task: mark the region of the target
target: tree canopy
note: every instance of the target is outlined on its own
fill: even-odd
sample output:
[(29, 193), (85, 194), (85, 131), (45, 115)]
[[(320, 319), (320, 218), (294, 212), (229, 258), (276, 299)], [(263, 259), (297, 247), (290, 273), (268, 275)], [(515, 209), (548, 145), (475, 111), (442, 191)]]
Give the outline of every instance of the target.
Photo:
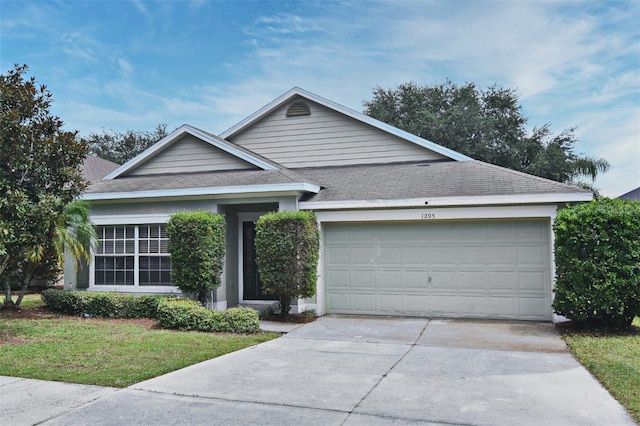
[(155, 143), (167, 135), (166, 124), (160, 123), (151, 131), (128, 130), (124, 132), (102, 130), (102, 133), (90, 133), (86, 139), (89, 146), (90, 153), (99, 157), (121, 164), (136, 156)]
[(16, 65), (0, 78), (0, 160), (2, 164), (0, 171), (0, 281), (5, 291), (5, 305), (12, 306), (10, 276), (15, 276), (14, 271), (29, 263), (35, 263), (53, 256), (52, 243), (57, 218), (62, 214), (66, 205), (78, 197), (87, 184), (80, 172), (82, 163), (87, 153), (86, 143), (76, 137), (76, 132), (62, 131), (63, 121), (50, 113), (52, 98), (45, 85), (38, 85), (34, 77), (25, 78), (29, 67)]
[(576, 154), (573, 149), (578, 140), (573, 127), (554, 135), (548, 122), (527, 132), (527, 119), (523, 114), (517, 93), (512, 89), (494, 86), (481, 90), (473, 83), (457, 85), (448, 80), (445, 84), (422, 86), (412, 82), (401, 84), (394, 89), (384, 89), (378, 86), (373, 92), (373, 99), (364, 102), (365, 114), (478, 160), (561, 182), (592, 188), (580, 179), (589, 178), (593, 182), (598, 174), (607, 170), (609, 166), (607, 160)]

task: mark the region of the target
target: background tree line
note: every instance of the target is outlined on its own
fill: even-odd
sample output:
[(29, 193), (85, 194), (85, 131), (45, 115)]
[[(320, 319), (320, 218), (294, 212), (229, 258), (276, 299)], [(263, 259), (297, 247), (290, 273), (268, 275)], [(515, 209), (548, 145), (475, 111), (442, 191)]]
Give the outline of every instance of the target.
[(442, 84), (420, 86), (413, 82), (401, 84), (394, 89), (384, 89), (378, 86), (373, 92), (373, 99), (364, 102), (365, 114), (431, 141), (481, 161), (561, 182), (580, 186), (593, 190), (592, 184), (598, 174), (608, 170), (610, 164), (604, 159), (578, 154), (573, 151), (578, 140), (573, 127), (555, 134), (551, 131), (551, 125), (547, 123), (534, 127), (532, 131), (527, 131), (528, 120), (523, 114), (516, 90), (495, 86), (482, 90), (473, 83), (458, 85), (448, 81)]

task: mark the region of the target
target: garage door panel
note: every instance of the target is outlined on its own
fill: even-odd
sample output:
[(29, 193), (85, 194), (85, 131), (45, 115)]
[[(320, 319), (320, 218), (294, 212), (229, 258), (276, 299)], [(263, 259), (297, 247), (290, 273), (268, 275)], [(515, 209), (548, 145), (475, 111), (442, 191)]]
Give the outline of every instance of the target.
[(397, 293), (395, 294), (391, 294), (379, 297), (380, 311), (385, 314), (397, 314), (403, 312), (403, 295)]
[(334, 293), (329, 294), (327, 301), (329, 305), (336, 312), (344, 313), (352, 311), (351, 302), (351, 297), (350, 293), (338, 293), (334, 292)]
[(458, 311), (457, 296), (453, 295), (441, 294), (434, 294), (430, 296), (429, 311), (433, 313), (434, 316), (454, 316), (454, 313)]
[(538, 246), (522, 246), (518, 248), (518, 263), (521, 265), (544, 265), (546, 258), (546, 252), (545, 248)]
[(488, 307), (489, 307), (488, 298), (483, 295), (469, 295), (465, 296), (459, 296), (457, 300), (457, 312), (465, 312), (467, 317), (486, 317), (489, 310)]
[(346, 289), (348, 290), (351, 286), (351, 270), (340, 270), (332, 269), (327, 271), (326, 276), (326, 281), (331, 283), (332, 291), (338, 291)]
[(380, 248), (376, 247), (376, 262), (378, 266), (392, 265), (394, 266), (403, 264), (403, 260), (402, 251), (400, 247), (391, 246), (386, 248)]
[(378, 280), (378, 287), (381, 291), (385, 291), (390, 290), (397, 291), (402, 290), (403, 276), (402, 270), (397, 269), (397, 270), (384, 269), (379, 271)]
[(517, 284), (517, 273), (513, 271), (490, 271), (487, 275), (487, 281), (489, 290), (501, 290), (513, 292)]
[(428, 271), (420, 270), (406, 270), (403, 277), (404, 288), (408, 291), (415, 291), (419, 289), (425, 291), (427, 290), (428, 284)]
[(475, 271), (461, 271), (457, 274), (458, 282), (458, 289), (465, 291), (480, 291), (484, 292), (485, 289), (488, 284), (487, 275), (484, 270), (479, 271), (477, 270)]
[(458, 281), (456, 276), (457, 272), (455, 269), (451, 269), (447, 270), (443, 270), (432, 271), (430, 275), (432, 279), (430, 284), (432, 289), (436, 291), (441, 290), (457, 290)]
[(409, 222), (391, 222), (356, 224), (324, 224), (323, 229), (323, 256), (327, 312), (371, 314), (383, 314), (530, 319), (549, 319), (551, 293), (549, 220), (483, 220), (485, 221)]
[(353, 265), (374, 265), (376, 257), (375, 252), (375, 247), (367, 246), (362, 246), (358, 245), (351, 248), (351, 257)]
[(350, 248), (347, 247), (335, 246), (325, 248), (324, 254), (327, 264), (329, 267), (337, 265), (349, 265), (351, 262)]
[(376, 288), (376, 273), (375, 269), (353, 269), (352, 272), (352, 278), (351, 280), (352, 284), (352, 288), (356, 289), (359, 288), (366, 290), (367, 289)]
[(425, 315), (423, 314), (429, 310), (430, 297), (428, 295), (418, 294), (409, 294), (403, 296), (403, 303), (400, 312), (405, 312), (409, 315)]
[(353, 306), (354, 310), (358, 313), (365, 313), (379, 310), (376, 304), (377, 294), (354, 294), (353, 297)]
[(492, 247), (487, 250), (487, 263), (490, 265), (506, 265), (510, 267), (518, 262), (518, 251), (513, 249), (511, 245), (508, 246), (498, 247)]
[(547, 280), (547, 273), (540, 271), (520, 271), (518, 274), (519, 289), (526, 291), (536, 291), (543, 292), (545, 289), (545, 283)]

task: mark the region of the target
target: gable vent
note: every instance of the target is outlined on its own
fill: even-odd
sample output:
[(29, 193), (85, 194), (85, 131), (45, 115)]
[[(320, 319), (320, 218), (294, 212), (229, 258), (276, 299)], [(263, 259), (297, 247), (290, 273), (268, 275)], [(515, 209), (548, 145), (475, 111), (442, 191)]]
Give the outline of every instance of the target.
[(286, 117), (307, 116), (311, 114), (311, 112), (309, 107), (305, 102), (297, 101), (292, 104), (288, 109), (286, 113)]

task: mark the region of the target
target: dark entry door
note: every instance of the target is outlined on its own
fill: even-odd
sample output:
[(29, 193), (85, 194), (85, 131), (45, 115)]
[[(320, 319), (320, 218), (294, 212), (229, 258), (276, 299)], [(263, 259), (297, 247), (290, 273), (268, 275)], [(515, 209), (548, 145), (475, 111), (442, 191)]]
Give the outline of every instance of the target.
[(256, 235), (255, 222), (249, 221), (245, 221), (242, 226), (243, 234), (243, 300), (274, 300), (278, 299), (274, 296), (264, 294), (262, 284), (259, 277), (256, 261), (255, 236)]

